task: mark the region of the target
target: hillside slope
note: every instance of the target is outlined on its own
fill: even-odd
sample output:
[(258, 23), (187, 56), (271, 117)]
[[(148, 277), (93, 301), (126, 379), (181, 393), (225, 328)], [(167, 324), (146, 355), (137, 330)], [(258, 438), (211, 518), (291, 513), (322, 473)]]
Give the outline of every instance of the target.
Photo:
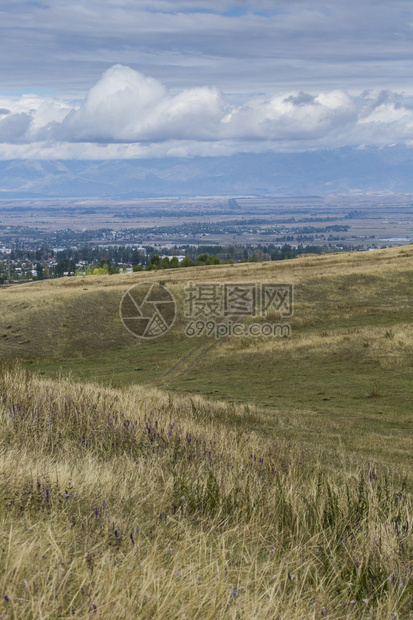
[[(299, 436), (305, 441), (323, 440), (328, 447), (342, 442), (349, 451), (382, 458), (386, 462), (406, 463), (411, 446), (411, 386), (413, 370), (412, 338), (413, 296), (413, 246), (380, 251), (308, 257), (282, 262), (183, 269), (112, 276), (96, 276), (40, 282), (2, 290), (0, 301), (0, 353), (4, 360), (20, 359), (28, 368), (55, 377), (62, 373), (78, 379), (119, 386), (134, 384), (158, 386), (168, 390), (190, 393), (234, 403), (251, 403), (269, 412), (265, 428), (269, 433), (280, 426), (285, 437)], [(212, 338), (188, 338), (184, 336), (184, 287), (189, 280), (197, 282), (283, 282), (295, 285), (295, 314), (290, 320), (292, 338), (223, 338), (217, 342)], [(178, 315), (174, 328), (163, 337), (152, 341), (140, 341), (125, 330), (119, 318), (119, 303), (125, 291), (137, 282), (164, 282), (177, 299)], [(240, 425), (255, 422), (239, 420)]]
[(303, 446), (298, 440), (285, 442), (277, 433), (267, 434), (239, 428), (236, 420), (254, 415), (256, 422), (265, 424), (265, 417), (253, 408), (172, 395), (142, 386), (118, 390), (65, 381), (39, 380), (20, 371), (0, 372), (0, 514), (3, 544), (0, 549), (0, 612), (4, 617), (25, 618), (51, 617), (144, 618), (163, 619), (194, 618), (245, 620), (258, 617), (303, 620), (309, 618), (407, 618), (413, 611), (411, 566), (413, 555), (410, 530), (413, 503), (401, 475), (371, 463), (357, 463), (341, 448), (333, 452), (320, 445)]
[[(309, 257), (278, 263), (251, 264), (45, 281), (0, 290), (0, 537), (0, 614), (8, 618), (71, 617), (171, 619), (196, 618), (243, 620), (259, 617), (287, 620), (410, 617), (413, 613), (413, 548), (411, 530), (413, 507), (413, 420), (411, 402), (412, 374), (413, 246), (382, 251)], [(193, 338), (185, 337), (184, 288), (189, 280), (200, 283), (293, 283), (296, 289), (291, 337)], [(170, 332), (154, 341), (137, 340), (123, 328), (119, 315), (119, 302), (133, 283), (164, 281), (177, 300), (178, 317)]]

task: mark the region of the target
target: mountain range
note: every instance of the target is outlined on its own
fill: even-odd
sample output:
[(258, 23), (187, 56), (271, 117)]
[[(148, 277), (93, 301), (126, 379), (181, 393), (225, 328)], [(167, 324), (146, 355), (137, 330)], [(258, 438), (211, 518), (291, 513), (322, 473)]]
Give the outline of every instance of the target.
[(0, 198), (106, 197), (124, 199), (171, 196), (233, 195), (322, 195), (372, 192), (395, 193), (413, 193), (413, 149), (402, 146), (379, 148), (345, 148), (294, 153), (280, 153), (268, 152), (257, 154), (244, 153), (227, 156), (182, 158), (97, 160), (0, 160)]

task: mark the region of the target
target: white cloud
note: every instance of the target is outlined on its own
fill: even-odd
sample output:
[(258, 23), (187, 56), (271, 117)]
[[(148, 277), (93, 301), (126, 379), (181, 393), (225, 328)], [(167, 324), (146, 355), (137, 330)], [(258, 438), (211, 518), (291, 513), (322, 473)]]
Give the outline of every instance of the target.
[(115, 65), (106, 71), (81, 102), (36, 95), (0, 98), (0, 158), (125, 158), (229, 154), (237, 152), (257, 152), (268, 149), (286, 151), (361, 145), (411, 144), (413, 137), (413, 102), (409, 96), (387, 90), (376, 92), (365, 91), (356, 97), (341, 89), (317, 92), (298, 91), (252, 98), (241, 105), (233, 105), (216, 87), (204, 86), (184, 89), (177, 93), (168, 89), (156, 79), (144, 75), (126, 66)]
[(174, 96), (169, 93), (162, 84), (127, 67), (116, 65), (104, 73), (101, 79), (89, 92), (83, 104), (76, 110), (71, 111), (60, 125), (56, 124), (51, 133), (59, 139), (74, 141), (131, 142), (138, 141), (163, 141), (167, 139), (215, 139), (223, 112), (224, 101), (217, 89), (205, 87), (186, 90)]
[(13, 113), (4, 117), (0, 122), (0, 142), (11, 143), (25, 141), (25, 135), (29, 128), (32, 120), (31, 116), (29, 114), (21, 113)]
[(349, 95), (341, 91), (335, 91), (314, 96), (305, 93), (291, 94), (287, 96), (277, 96), (267, 100), (256, 100), (232, 111), (224, 120), (227, 126), (227, 133), (233, 137), (251, 139), (271, 139), (275, 141), (319, 139), (325, 137), (331, 131), (342, 125), (357, 121), (357, 109), (353, 100)]

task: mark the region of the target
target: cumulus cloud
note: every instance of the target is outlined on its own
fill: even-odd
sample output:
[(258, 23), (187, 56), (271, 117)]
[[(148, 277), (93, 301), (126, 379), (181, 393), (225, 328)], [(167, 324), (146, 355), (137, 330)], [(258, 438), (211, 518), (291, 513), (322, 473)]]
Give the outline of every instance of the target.
[(79, 109), (71, 111), (60, 125), (51, 128), (55, 138), (72, 141), (128, 142), (141, 141), (156, 141), (170, 139), (214, 139), (217, 135), (218, 128), (225, 104), (221, 95), (217, 89), (205, 87), (188, 89), (174, 96), (170, 94), (160, 82), (121, 65), (116, 65), (105, 72), (100, 80), (89, 92), (84, 102)]
[(8, 142), (12, 143), (16, 142), (25, 141), (25, 135), (30, 126), (32, 119), (29, 114), (19, 113), (14, 114), (10, 114), (6, 116), (0, 122), (0, 142)]
[(0, 98), (0, 110), (7, 111), (0, 116), (0, 157), (37, 157), (114, 158), (210, 155), (263, 150), (302, 150), (363, 145), (409, 144), (413, 138), (413, 101), (409, 96), (385, 90), (376, 92), (364, 91), (359, 95), (353, 95), (340, 88), (317, 93), (302, 91), (251, 98), (241, 105), (233, 105), (217, 87), (201, 86), (174, 92), (165, 87), (161, 82), (122, 65), (115, 65), (106, 71), (80, 102), (30, 95), (17, 98)]
[(315, 96), (305, 93), (300, 93), (286, 97), (274, 97), (268, 100), (256, 100), (232, 111), (224, 120), (227, 126), (227, 133), (234, 138), (257, 139), (270, 139), (275, 141), (321, 139), (333, 130), (341, 126), (357, 121), (357, 109), (351, 97), (342, 91), (335, 91), (330, 93), (320, 94)]

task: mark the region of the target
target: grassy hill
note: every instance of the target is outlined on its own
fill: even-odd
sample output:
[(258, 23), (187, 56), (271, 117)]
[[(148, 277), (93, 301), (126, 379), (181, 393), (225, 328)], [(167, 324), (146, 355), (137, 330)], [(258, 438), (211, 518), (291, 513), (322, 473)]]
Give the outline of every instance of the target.
[[(313, 442), (315, 438), (334, 450), (341, 443), (348, 450), (408, 467), (410, 463), (412, 424), (410, 399), (413, 374), (412, 323), (413, 311), (413, 246), (382, 251), (309, 257), (283, 262), (181, 269), (114, 276), (93, 276), (41, 282), (2, 290), (0, 301), (0, 355), (6, 359), (20, 358), (26, 367), (55, 378), (61, 374), (70, 374), (74, 379), (91, 381), (114, 387), (139, 384), (194, 394), (222, 401), (253, 404), (266, 411), (266, 424), (259, 429)], [(289, 282), (295, 285), (295, 312), (291, 320), (292, 338), (225, 338), (216, 343), (213, 338), (185, 338), (184, 330), (183, 288), (188, 280), (203, 282)], [(164, 282), (178, 300), (178, 318), (171, 332), (159, 339), (147, 342), (135, 338), (124, 329), (119, 317), (119, 303), (124, 292), (132, 285), (142, 281)], [(238, 423), (255, 429), (254, 420), (249, 418)]]
[[(2, 542), (0, 554), (0, 608), (5, 617), (86, 617), (92, 613), (101, 618), (388, 618), (413, 616), (413, 547), (411, 535), (413, 468), (411, 389), (412, 380), (413, 246), (380, 251), (310, 257), (276, 263), (248, 264), (46, 281), (0, 290), (0, 354), (4, 363), (0, 379), (0, 454)], [(198, 282), (281, 282), (295, 285), (295, 307), (291, 338), (187, 338), (184, 334), (184, 286), (189, 279)], [(177, 299), (178, 317), (170, 333), (154, 341), (137, 340), (122, 327), (118, 305), (126, 289), (141, 281), (165, 283)]]

